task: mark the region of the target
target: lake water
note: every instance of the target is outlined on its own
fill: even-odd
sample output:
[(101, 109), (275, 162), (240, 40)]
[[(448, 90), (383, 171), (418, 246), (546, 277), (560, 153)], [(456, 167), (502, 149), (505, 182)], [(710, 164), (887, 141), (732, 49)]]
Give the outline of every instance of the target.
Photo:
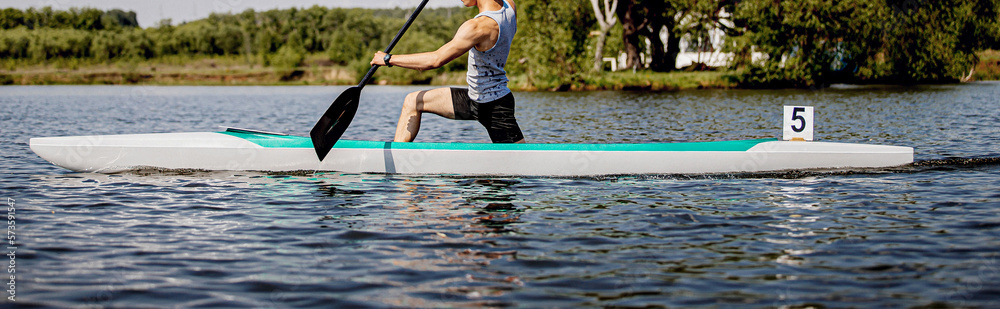
[[(837, 87), (820, 90), (741, 91), (517, 93), (518, 117), (528, 141), (546, 143), (674, 142), (779, 137), (782, 105), (815, 105), (817, 140), (915, 146), (916, 165), (895, 169), (858, 172), (680, 176), (672, 175), (584, 178), (504, 178), (420, 177), (330, 173), (289, 175), (236, 172), (86, 174), (70, 172), (47, 163), (28, 150), (30, 137), (216, 130), (219, 124), (304, 135), (344, 87), (176, 87), (70, 86), (0, 87), (0, 193), (13, 207), (15, 242), (8, 271), (14, 270), (15, 304), (39, 307), (452, 307), (477, 306), (564, 307), (590, 306), (831, 307), (908, 307), (915, 306), (996, 307), (1000, 301), (1000, 82), (917, 87)], [(344, 139), (391, 140), (403, 95), (419, 88), (368, 86), (364, 91), (360, 110)], [(475, 122), (448, 121), (428, 115), (417, 141), (488, 142), (487, 133)]]

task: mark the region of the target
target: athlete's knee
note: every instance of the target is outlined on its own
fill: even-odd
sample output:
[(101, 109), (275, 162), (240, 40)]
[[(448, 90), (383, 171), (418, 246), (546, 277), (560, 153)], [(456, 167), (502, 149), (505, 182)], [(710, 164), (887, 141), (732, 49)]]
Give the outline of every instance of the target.
[(408, 93), (404, 100), (403, 109), (407, 111), (413, 111), (420, 112), (422, 107), (422, 102), (423, 91), (419, 91), (415, 92)]

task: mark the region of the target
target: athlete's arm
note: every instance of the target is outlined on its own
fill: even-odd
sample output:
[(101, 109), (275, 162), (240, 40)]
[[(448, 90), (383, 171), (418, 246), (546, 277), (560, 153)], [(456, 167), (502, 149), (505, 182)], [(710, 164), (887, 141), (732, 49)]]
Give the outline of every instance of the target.
[[(488, 17), (480, 17), (465, 22), (459, 29), (453, 39), (435, 51), (415, 54), (394, 54), (391, 58), (390, 63), (395, 66), (419, 70), (426, 70), (439, 68), (462, 55), (472, 48), (491, 40), (496, 41), (495, 37), (499, 31), (497, 23)], [(369, 64), (374, 65), (386, 65), (384, 61), (385, 53), (378, 50)]]

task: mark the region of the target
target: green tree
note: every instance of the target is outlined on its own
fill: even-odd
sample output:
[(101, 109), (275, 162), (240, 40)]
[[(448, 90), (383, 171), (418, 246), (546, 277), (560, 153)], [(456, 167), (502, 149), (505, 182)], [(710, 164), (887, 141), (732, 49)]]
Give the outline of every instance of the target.
[(359, 31), (354, 31), (344, 26), (343, 28), (336, 30), (331, 34), (326, 53), (329, 60), (339, 64), (346, 64), (354, 60), (360, 59), (369, 49), (365, 39)]
[(103, 29), (130, 28), (135, 28), (139, 27), (136, 13), (132, 10), (127, 12), (119, 9), (115, 9), (105, 12), (102, 16), (101, 21), (103, 25)]
[(520, 0), (518, 4), (518, 31), (513, 44), (507, 67), (512, 74), (525, 76), (529, 83), (541, 88), (559, 87), (563, 88), (579, 80), (581, 73), (592, 64), (592, 55), (587, 52), (589, 32), (594, 24), (592, 8), (587, 0), (548, 1), (540, 0)]
[[(743, 30), (732, 33), (732, 41), (742, 58), (733, 62), (746, 67), (742, 84), (753, 87), (808, 87), (840, 82), (855, 83), (919, 83), (956, 81), (966, 75), (977, 62), (975, 51), (991, 46), (991, 33), (996, 33), (998, 0), (967, 1), (957, 0), (929, 1), (894, 0), (878, 0), (874, 1), (850, 0), (841, 1), (813, 0), (775, 3), (767, 0), (744, 0), (735, 5), (734, 24), (743, 26)], [(748, 49), (766, 54), (766, 59), (757, 63), (750, 63)]]
[(156, 53), (154, 42), (147, 33), (139, 29), (125, 29), (114, 31), (99, 31), (95, 33), (91, 41), (90, 48), (90, 53), (95, 60), (102, 61), (107, 61), (121, 59), (135, 60), (152, 58)]
[(213, 50), (213, 54), (220, 55), (232, 55), (241, 54), (243, 50), (244, 38), (243, 32), (239, 26), (235, 24), (222, 24), (216, 27), (212, 37), (212, 41), (214, 46)]
[(303, 44), (303, 40), (300, 33), (293, 31), (289, 36), (289, 38), (286, 44), (279, 48), (270, 61), (272, 65), (282, 68), (294, 68), (300, 66), (305, 59), (306, 50)]
[[(949, 0), (921, 2), (889, 0), (889, 6), (892, 10), (888, 21), (897, 26), (886, 29), (889, 36), (886, 45), (895, 80), (906, 83), (952, 81), (957, 80), (970, 72), (978, 61), (974, 52), (990, 46), (988, 33), (995, 30), (999, 1), (987, 0)], [(993, 20), (991, 27), (989, 20)]]
[(5, 8), (0, 11), (0, 29), (13, 29), (22, 26), (27, 26), (27, 17), (25, 13), (20, 10), (12, 8)]
[(88, 31), (72, 29), (39, 29), (32, 32), (33, 36), (28, 51), (31, 58), (39, 62), (55, 58), (87, 58), (90, 49), (91, 35)]
[(20, 26), (8, 30), (0, 31), (0, 58), (8, 58), (12, 59), (27, 58), (29, 57), (28, 51), (32, 41), (32, 33), (24, 26)]
[(71, 28), (82, 30), (104, 30), (102, 22), (101, 24), (101, 19), (104, 13), (98, 9), (90, 8), (71, 8), (70, 11), (76, 17)]
[(164, 19), (157, 23), (157, 26), (145, 30), (150, 40), (154, 43), (153, 52), (156, 57), (160, 57), (168, 55), (177, 55), (180, 51), (180, 43), (175, 32), (176, 27), (173, 26), (171, 19)]

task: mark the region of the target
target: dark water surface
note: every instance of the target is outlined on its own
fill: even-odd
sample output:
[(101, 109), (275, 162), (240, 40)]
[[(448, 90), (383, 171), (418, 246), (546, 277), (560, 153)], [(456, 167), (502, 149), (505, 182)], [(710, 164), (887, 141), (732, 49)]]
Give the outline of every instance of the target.
[[(305, 134), (343, 87), (0, 87), (0, 189), (15, 211), (16, 251), (13, 257), (16, 304), (43, 307), (447, 307), (480, 306), (559, 307), (593, 306), (828, 307), (910, 307), (914, 306), (995, 307), (1000, 305), (1000, 128), (1000, 83), (980, 83), (952, 86), (764, 91), (517, 93), (518, 118), (529, 141), (546, 143), (711, 141), (780, 136), (781, 105), (815, 105), (817, 140), (915, 146), (918, 165), (896, 169), (855, 173), (808, 173), (688, 176), (664, 175), (590, 178), (480, 178), (365, 175), (332, 173), (291, 175), (231, 172), (134, 172), (111, 175), (73, 173), (48, 164), (28, 150), (29, 137), (216, 130), (217, 124)], [(417, 87), (371, 87), (364, 89), (361, 108), (345, 139), (390, 140), (403, 96)], [(487, 142), (489, 137), (477, 123), (448, 121), (428, 116), (418, 141)]]

